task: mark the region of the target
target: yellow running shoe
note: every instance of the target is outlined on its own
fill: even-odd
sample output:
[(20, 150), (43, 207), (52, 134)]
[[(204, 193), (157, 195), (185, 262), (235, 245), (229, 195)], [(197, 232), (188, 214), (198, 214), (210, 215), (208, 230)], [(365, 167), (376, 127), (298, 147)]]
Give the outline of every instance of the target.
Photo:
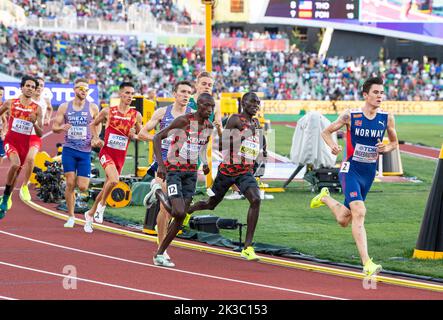
[(242, 257), (249, 261), (258, 261), (259, 259), (259, 258), (256, 254), (254, 248), (251, 246), (249, 246), (241, 251), (241, 257)]
[(7, 204), (7, 210), (10, 210), (12, 206), (12, 192), (8, 199)]
[(371, 258), (365, 264), (363, 269), (363, 273), (364, 271), (365, 275), (370, 276), (376, 275), (382, 271), (382, 266), (374, 263)]
[(190, 219), (192, 215), (187, 213), (185, 218), (183, 222), (183, 226), (188, 226), (189, 224)]
[(23, 201), (31, 201), (31, 196), (29, 190), (28, 185), (22, 185), (22, 187), (20, 189), (20, 197), (21, 197)]
[(330, 195), (329, 190), (327, 187), (323, 187), (325, 188), (322, 188), (320, 193), (312, 199), (310, 204), (310, 208), (317, 208), (325, 205), (321, 200), (323, 197), (328, 196)]

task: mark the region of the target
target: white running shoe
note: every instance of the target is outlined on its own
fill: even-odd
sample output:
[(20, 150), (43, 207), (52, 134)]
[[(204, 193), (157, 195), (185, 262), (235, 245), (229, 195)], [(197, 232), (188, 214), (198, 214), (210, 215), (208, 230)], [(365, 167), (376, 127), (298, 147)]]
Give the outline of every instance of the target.
[(175, 267), (175, 265), (173, 262), (166, 258), (164, 254), (162, 255), (155, 255), (153, 259), (153, 261), (156, 266), (171, 267)]
[(86, 211), (84, 214), (85, 220), (84, 231), (87, 233), (91, 233), (93, 232), (92, 221), (93, 223), (93, 218), (88, 215), (89, 211)]
[(168, 255), (166, 249), (163, 254), (163, 255), (166, 259), (171, 260), (170, 256)]
[(154, 179), (153, 179), (150, 184), (150, 190), (146, 195), (144, 198), (143, 203), (145, 207), (149, 207), (150, 206), (157, 201), (155, 194), (156, 190), (160, 189), (162, 188), (160, 184)]
[(65, 228), (73, 228), (75, 224), (75, 218), (73, 217), (69, 217), (69, 218), (65, 224), (64, 225)]
[(102, 204), (100, 202), (97, 207), (97, 209), (94, 215), (94, 219), (96, 223), (102, 224), (103, 223), (103, 219), (105, 208), (106, 210), (106, 205), (104, 206), (100, 205)]
[(231, 200), (240, 200), (246, 198), (238, 192), (237, 191), (233, 191), (231, 195), (225, 196), (224, 199)]

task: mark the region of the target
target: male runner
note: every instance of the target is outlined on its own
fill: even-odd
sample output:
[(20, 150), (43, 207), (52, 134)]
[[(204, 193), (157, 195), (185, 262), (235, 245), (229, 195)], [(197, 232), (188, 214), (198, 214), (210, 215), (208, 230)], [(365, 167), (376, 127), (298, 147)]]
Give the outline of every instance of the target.
[[(30, 144), (30, 148), (26, 160), (26, 164), (24, 171), (24, 176), (23, 183), (20, 189), (20, 194), (21, 198), (25, 201), (30, 201), (31, 197), (28, 186), (30, 178), (33, 172), (35, 156), (39, 151), (41, 147), (41, 138), (35, 134), (35, 129), (33, 129), (31, 136)], [(38, 85), (33, 96), (33, 100), (40, 106), (42, 115), (43, 122), (43, 126), (49, 125), (53, 110), (51, 102), (48, 98), (43, 98), (43, 90), (45, 86), (45, 82), (43, 78), (36, 78)]]
[[(197, 179), (198, 161), (199, 157), (202, 157), (204, 175), (209, 173), (206, 156), (206, 148), (214, 127), (208, 119), (213, 112), (215, 102), (213, 98), (210, 94), (205, 93), (200, 95), (197, 101), (198, 107), (197, 112), (183, 115), (178, 117), (167, 127), (156, 134), (154, 138), (154, 152), (159, 165), (157, 173), (158, 177), (164, 180), (166, 178), (168, 197), (167, 199), (161, 190), (157, 190), (156, 195), (165, 207), (174, 218), (163, 241), (161, 243), (153, 259), (155, 265), (170, 267), (175, 267), (174, 263), (163, 254), (179, 230), (185, 217), (195, 192)], [(161, 143), (164, 139), (169, 137), (172, 139), (168, 150), (167, 159), (163, 162)]]
[[(192, 111), (191, 107), (188, 105), (189, 99), (192, 93), (192, 84), (188, 81), (180, 81), (175, 84), (173, 90), (173, 95), (175, 99), (173, 104), (156, 110), (151, 118), (140, 131), (139, 136), (140, 140), (152, 140), (153, 138), (148, 132), (152, 130), (160, 123), (160, 130), (162, 130), (171, 124), (173, 120), (182, 115)], [(157, 217), (157, 223), (158, 243), (160, 244), (163, 240), (166, 234), (169, 221), (171, 217), (164, 207), (162, 203), (160, 203), (160, 210)], [(145, 196), (144, 203), (146, 206), (155, 201), (155, 191), (160, 188), (166, 193), (166, 185), (161, 178), (156, 177), (155, 180), (151, 184), (151, 191)], [(166, 160), (169, 146), (171, 141), (167, 138), (161, 142), (161, 153), (164, 162)], [(157, 169), (158, 163), (156, 160), (151, 166)], [(164, 255), (168, 256), (165, 251)]]
[(258, 97), (255, 93), (249, 92), (244, 95), (241, 100), (242, 108), (242, 113), (238, 114), (233, 114), (229, 119), (223, 132), (223, 159), (218, 168), (218, 172), (211, 189), (214, 195), (205, 201), (200, 201), (189, 208), (188, 213), (201, 210), (214, 210), (219, 203), (223, 200), (224, 196), (231, 186), (235, 184), (249, 201), (250, 205), (248, 212), (247, 223), (247, 232), (244, 247), (240, 256), (250, 261), (260, 260), (252, 246), (252, 242), (259, 215), (261, 199), (259, 187), (252, 173), (255, 162), (263, 144), (263, 156), (266, 157), (266, 147), (263, 143), (263, 138), (258, 119), (254, 118), (260, 107), (260, 101)]
[[(342, 227), (346, 227), (352, 220), (352, 233), (363, 264), (363, 272), (369, 276), (377, 274), (382, 270), (382, 266), (375, 263), (369, 258), (366, 231), (364, 225), (364, 221), (366, 213), (365, 200), (376, 174), (376, 164), (379, 153), (386, 153), (397, 148), (398, 144), (393, 115), (384, 112), (379, 109), (384, 96), (383, 80), (379, 78), (369, 78), (363, 85), (363, 96), (365, 100), (365, 104), (363, 108), (355, 110), (347, 110), (334, 122), (322, 132), (322, 136), (334, 155), (340, 153), (342, 148), (332, 139), (332, 134), (345, 125), (347, 129), (347, 155), (341, 166), (339, 177), (345, 198), (344, 206), (330, 196), (328, 188), (322, 188), (321, 193), (311, 200), (311, 208), (327, 205), (331, 210), (337, 221)], [(390, 143), (386, 145), (381, 142), (386, 131), (387, 131)]]
[[(189, 99), (189, 105), (195, 112), (197, 109), (197, 101), (200, 94), (207, 93), (212, 95), (213, 86), (214, 84), (214, 80), (210, 72), (204, 71), (197, 76), (197, 80), (195, 86), (195, 92), (194, 96)], [(209, 119), (216, 127), (216, 128), (220, 138), (222, 134), (221, 111), (220, 106), (217, 102), (214, 110)]]
[(3, 197), (0, 204), (0, 219), (3, 218), (6, 212), (12, 205), (11, 194), (16, 182), (18, 176), (24, 163), (29, 150), (32, 131), (34, 129), (38, 136), (42, 136), (42, 117), (40, 107), (31, 99), (38, 84), (37, 80), (29, 76), (24, 76), (21, 81), (21, 89), (22, 93), (19, 98), (6, 101), (0, 109), (0, 116), (9, 111), (8, 131), (5, 138), (4, 144), (6, 153), (11, 163), (9, 170), (7, 174), (6, 184)]
[[(82, 193), (88, 189), (91, 170), (91, 124), (98, 115), (99, 111), (97, 104), (88, 102), (87, 99), (89, 89), (87, 80), (83, 78), (75, 79), (74, 86), (74, 90), (75, 96), (73, 101), (62, 103), (58, 109), (52, 128), (54, 133), (64, 133), (65, 137), (65, 141), (62, 152), (62, 163), (66, 180), (65, 197), (68, 213), (70, 217), (63, 227), (73, 228), (75, 224), (75, 216), (74, 212), (75, 206), (75, 187), (77, 186)], [(101, 126), (98, 126), (97, 132), (100, 132)]]
[[(120, 175), (124, 165), (127, 150), (129, 143), (129, 139), (139, 139), (137, 134), (140, 130), (142, 125), (142, 116), (136, 109), (130, 107), (135, 92), (133, 83), (128, 82), (123, 82), (119, 87), (119, 95), (120, 101), (119, 106), (110, 107), (102, 110), (91, 125), (92, 141), (91, 139), (92, 146), (101, 148), (99, 155), (100, 162), (105, 171), (106, 175), (105, 182), (103, 188), (97, 197), (91, 209), (85, 213), (85, 220), (84, 231), (88, 233), (93, 232), (92, 223), (93, 218), (98, 223), (103, 223), (103, 216), (106, 206), (106, 201), (112, 190), (118, 184)], [(96, 128), (106, 121), (106, 128), (104, 142), (100, 139)]]

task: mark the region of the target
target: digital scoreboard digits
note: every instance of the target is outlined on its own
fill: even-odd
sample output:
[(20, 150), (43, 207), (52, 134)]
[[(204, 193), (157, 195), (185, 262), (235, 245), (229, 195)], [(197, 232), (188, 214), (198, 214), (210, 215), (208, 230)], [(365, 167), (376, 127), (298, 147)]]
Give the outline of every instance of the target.
[(266, 16), (270, 16), (290, 18), (322, 20), (333, 19), (358, 20), (359, 16), (359, 0), (343, 0), (339, 1), (335, 0), (271, 0), (266, 12)]

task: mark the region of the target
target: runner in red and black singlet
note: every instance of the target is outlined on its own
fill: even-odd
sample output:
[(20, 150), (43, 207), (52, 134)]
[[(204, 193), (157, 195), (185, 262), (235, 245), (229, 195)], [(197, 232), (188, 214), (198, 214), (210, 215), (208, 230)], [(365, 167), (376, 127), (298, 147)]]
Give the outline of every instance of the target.
[[(159, 165), (157, 175), (159, 178), (166, 179), (167, 189), (167, 199), (161, 190), (156, 190), (156, 196), (174, 218), (163, 241), (162, 241), (154, 258), (154, 264), (162, 266), (171, 267), (175, 266), (168, 257), (163, 254), (179, 230), (185, 218), (186, 214), (195, 192), (197, 179), (197, 173), (199, 157), (203, 164), (203, 170), (205, 174), (209, 173), (206, 156), (206, 148), (213, 129), (212, 123), (208, 120), (215, 107), (215, 102), (213, 98), (210, 94), (205, 93), (200, 95), (197, 102), (198, 108), (196, 113), (186, 114), (176, 118), (170, 125), (156, 134), (154, 138), (154, 152)], [(171, 143), (168, 149), (167, 159), (163, 162), (161, 150), (161, 141), (166, 138), (170, 139)]]
[[(142, 115), (130, 106), (135, 93), (133, 83), (125, 82), (120, 85), (119, 92), (120, 104), (117, 106), (103, 109), (96, 118), (91, 126), (91, 130), (92, 138), (91, 142), (92, 146), (101, 148), (99, 155), (100, 162), (104, 169), (106, 174), (106, 178), (103, 188), (99, 194), (90, 210), (85, 213), (85, 217), (86, 223), (83, 230), (88, 233), (93, 232), (92, 223), (93, 218), (98, 223), (102, 223), (104, 213), (106, 206), (106, 200), (114, 187), (118, 184), (121, 171), (124, 165), (127, 150), (130, 139), (138, 139), (138, 133), (142, 126)], [(97, 127), (106, 121), (105, 137), (103, 142), (98, 136)]]
[(241, 102), (243, 110), (242, 114), (235, 114), (230, 117), (223, 132), (223, 145), (222, 149), (223, 159), (219, 166), (217, 175), (211, 188), (214, 195), (205, 201), (200, 201), (189, 208), (188, 213), (201, 210), (212, 210), (223, 200), (224, 196), (231, 186), (235, 184), (249, 201), (250, 205), (248, 212), (247, 225), (247, 231), (244, 248), (241, 253), (241, 256), (246, 259), (252, 261), (259, 259), (252, 246), (252, 241), (259, 215), (261, 198), (260, 197), (260, 191), (256, 180), (252, 172), (255, 162), (263, 149), (263, 156), (266, 157), (266, 148), (264, 141), (263, 133), (259, 126), (258, 120), (253, 118), (259, 110), (260, 104), (258, 96), (251, 92), (244, 95)]
[(0, 219), (3, 218), (7, 210), (11, 207), (12, 203), (10, 197), (18, 176), (24, 163), (29, 150), (31, 133), (32, 134), (34, 128), (36, 135), (42, 136), (42, 117), (40, 108), (36, 103), (32, 101), (32, 96), (38, 85), (37, 80), (28, 76), (22, 77), (21, 85), (22, 95), (17, 99), (9, 100), (3, 104), (0, 110), (0, 116), (9, 111), (8, 130), (4, 143), (6, 153), (11, 163), (7, 176), (7, 180), (3, 198), (0, 207)]

